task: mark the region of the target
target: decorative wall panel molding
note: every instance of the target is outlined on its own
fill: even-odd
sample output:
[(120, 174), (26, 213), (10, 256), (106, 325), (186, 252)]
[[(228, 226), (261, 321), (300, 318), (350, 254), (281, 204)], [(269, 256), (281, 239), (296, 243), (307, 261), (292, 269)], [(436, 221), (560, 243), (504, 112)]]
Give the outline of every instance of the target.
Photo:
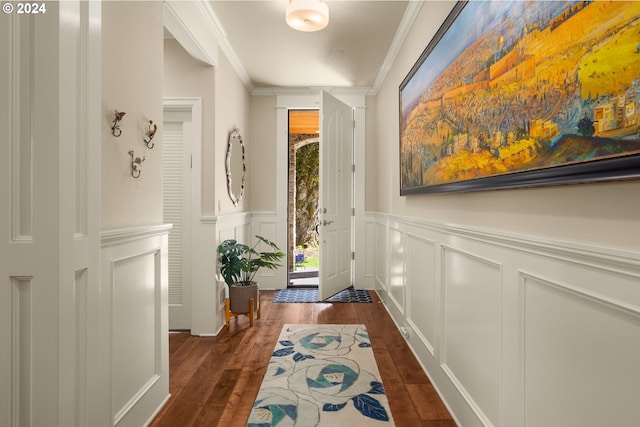
[(414, 218), (378, 213), (375, 217), (374, 236), (366, 236), (376, 243), (376, 288), (398, 326), (406, 326), (408, 343), (460, 425), (511, 426), (542, 425), (630, 425), (640, 418), (640, 408), (629, 400), (637, 397), (640, 324), (640, 252), (592, 245), (574, 241), (563, 241), (426, 221)]
[(31, 343), (33, 336), (32, 305), (32, 277), (11, 277), (11, 307), (10, 312), (12, 317), (11, 326), (11, 336), (13, 353), (11, 359), (11, 377), (10, 381), (11, 395), (10, 418), (12, 425), (31, 425), (32, 401), (32, 352)]
[[(251, 218), (250, 235), (253, 240), (253, 235), (259, 235), (276, 243), (284, 252), (287, 247), (287, 241), (278, 241), (278, 236), (282, 236), (286, 237), (287, 234), (282, 232), (284, 230), (279, 230), (279, 222), (276, 212), (254, 212)], [(262, 289), (284, 289), (287, 285), (288, 274), (285, 267), (287, 261), (282, 261), (283, 267), (276, 270), (260, 269), (257, 279)]]
[(10, 37), (9, 44), (12, 66), (9, 71), (11, 83), (10, 88), (10, 113), (12, 121), (8, 129), (11, 155), (12, 235), (12, 241), (31, 241), (32, 237), (33, 218), (34, 154), (34, 129), (33, 116), (35, 84), (34, 67), (33, 61), (36, 41), (34, 35), (34, 22), (32, 18), (22, 19), (16, 14), (4, 17), (10, 21)]
[(102, 286), (106, 296), (104, 308), (105, 323), (104, 350), (110, 366), (108, 378), (111, 414), (113, 426), (145, 425), (168, 398), (168, 241), (169, 225), (160, 225), (102, 232)]
[(405, 313), (405, 299), (404, 295), (405, 287), (405, 266), (404, 259), (405, 255), (403, 249), (405, 245), (404, 234), (402, 230), (395, 224), (391, 224), (388, 231), (388, 236), (390, 248), (388, 264), (389, 266), (388, 274), (389, 286), (389, 297), (401, 314)]
[(424, 344), (432, 356), (434, 356), (434, 344), (437, 338), (436, 328), (439, 323), (437, 319), (439, 306), (438, 300), (439, 290), (436, 283), (435, 250), (435, 242), (409, 232), (407, 236), (406, 278), (407, 310), (407, 322)]
[(457, 384), (460, 391), (477, 409), (481, 417), (492, 421), (492, 425), (499, 425), (500, 381), (501, 368), (500, 364), (502, 343), (501, 335), (502, 323), (501, 315), (502, 277), (500, 264), (479, 254), (441, 245), (442, 259), (443, 315), (441, 353), (441, 364), (447, 375)]
[[(640, 357), (640, 313), (625, 306), (600, 299), (572, 284), (551, 281), (528, 274), (522, 274), (522, 314), (522, 394), (524, 401), (522, 415), (523, 425), (574, 425), (589, 426), (612, 425), (628, 425), (630, 420), (639, 418), (640, 412), (637, 407), (637, 385), (640, 380), (640, 371), (636, 368)], [(596, 400), (599, 405), (584, 405)]]
[[(371, 216), (365, 216), (365, 243), (362, 247), (364, 248), (364, 270), (362, 276), (366, 281), (372, 285), (375, 280), (376, 270), (376, 261), (375, 228), (376, 230), (375, 218)], [(356, 264), (361, 263), (363, 259), (362, 254), (356, 252)]]
[[(219, 277), (217, 263), (217, 255), (216, 250), (219, 243), (227, 239), (234, 239), (244, 242), (249, 234), (250, 224), (252, 215), (247, 212), (239, 212), (214, 216), (201, 217), (198, 232), (194, 234), (194, 264), (194, 289), (192, 328), (191, 332), (193, 335), (208, 336), (215, 336), (225, 324), (224, 307), (227, 289), (223, 280)], [(198, 299), (194, 295), (199, 295)]]
[(382, 292), (386, 293), (388, 289), (388, 269), (387, 264), (388, 262), (387, 249), (388, 251), (386, 223), (376, 223), (374, 230), (376, 235), (371, 240), (375, 242), (375, 272), (376, 280), (375, 278), (376, 289), (380, 289)]
[(193, 237), (192, 264), (193, 268), (192, 275), (191, 325), (191, 334), (196, 335), (215, 335), (222, 322), (223, 316), (220, 312), (219, 303), (216, 286), (216, 217), (201, 217), (194, 224)]

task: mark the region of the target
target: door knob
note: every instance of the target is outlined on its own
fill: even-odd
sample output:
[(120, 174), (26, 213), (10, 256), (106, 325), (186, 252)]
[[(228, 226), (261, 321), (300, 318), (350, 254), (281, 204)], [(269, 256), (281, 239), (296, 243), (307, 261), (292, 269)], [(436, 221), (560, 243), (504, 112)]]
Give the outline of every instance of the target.
[(328, 221), (324, 220), (322, 224), (324, 226), (326, 226), (333, 223), (333, 221)]

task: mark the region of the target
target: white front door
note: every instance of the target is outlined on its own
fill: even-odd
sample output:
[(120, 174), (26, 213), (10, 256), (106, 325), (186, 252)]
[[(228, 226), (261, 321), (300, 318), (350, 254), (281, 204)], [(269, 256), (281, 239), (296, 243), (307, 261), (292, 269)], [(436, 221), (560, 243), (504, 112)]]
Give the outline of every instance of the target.
[(353, 171), (353, 109), (327, 93), (323, 92), (320, 113), (321, 126), (320, 141), (320, 249), (319, 292), (321, 301), (352, 285), (352, 243)]

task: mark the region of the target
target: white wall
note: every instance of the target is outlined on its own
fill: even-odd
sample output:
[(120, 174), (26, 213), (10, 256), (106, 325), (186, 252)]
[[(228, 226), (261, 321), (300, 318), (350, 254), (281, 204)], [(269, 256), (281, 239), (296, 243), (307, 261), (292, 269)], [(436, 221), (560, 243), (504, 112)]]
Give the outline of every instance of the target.
[[(247, 185), (245, 192), (245, 197), (238, 205), (234, 207), (227, 193), (226, 174), (225, 166), (227, 143), (230, 132), (238, 128), (244, 140), (247, 156), (252, 155), (252, 148), (254, 144), (250, 130), (250, 95), (237, 75), (225, 55), (220, 52), (218, 64), (216, 65), (215, 86), (215, 116), (211, 119), (215, 121), (215, 156), (214, 180), (215, 210), (216, 214), (236, 213), (248, 210), (249, 193), (253, 190), (260, 191)], [(250, 169), (247, 176), (251, 174)]]
[[(225, 167), (228, 136), (233, 129), (238, 128), (244, 140), (248, 162), (253, 154), (253, 143), (250, 126), (250, 96), (225, 55), (221, 52), (215, 53), (215, 65), (209, 65), (191, 57), (176, 40), (168, 39), (165, 43), (165, 58), (164, 97), (196, 97), (201, 99), (203, 107), (202, 132), (202, 151), (194, 154), (194, 160), (201, 162), (201, 208), (194, 214), (192, 252), (192, 302), (191, 331), (193, 335), (215, 335), (224, 323), (224, 312), (225, 284), (216, 281), (216, 248), (218, 243), (227, 238), (234, 238), (246, 242), (249, 235), (247, 210), (252, 190), (250, 181), (251, 167), (247, 171), (245, 197), (237, 206), (233, 206), (227, 192)], [(179, 3), (171, 5), (180, 7), (173, 12), (182, 13), (181, 18), (190, 19), (202, 13), (195, 3)], [(204, 32), (212, 30), (205, 28)], [(180, 31), (180, 27), (173, 30)]]
[(276, 212), (276, 172), (275, 168), (276, 162), (276, 95), (272, 96), (252, 96), (251, 101), (251, 117), (250, 132), (251, 146), (248, 155), (249, 178), (248, 185), (249, 190), (254, 189), (250, 194), (249, 203), (253, 211)]
[(640, 212), (640, 181), (616, 182), (457, 194), (399, 196), (398, 145), (398, 87), (434, 34), (426, 29), (437, 29), (455, 2), (425, 2), (377, 97), (369, 99), (367, 141), (367, 159), (375, 161), (374, 167), (367, 165), (367, 207), (376, 227), (366, 235), (375, 250), (368, 253), (368, 265), (374, 265), (377, 287), (396, 322), (409, 328), (409, 343), (461, 425), (629, 425), (635, 423), (640, 413), (628, 395), (636, 396), (637, 362), (640, 351), (636, 338), (640, 333)]
[[(160, 1), (102, 2), (102, 180), (101, 301), (102, 324), (101, 339), (105, 368), (102, 379), (108, 424), (113, 426), (144, 425), (150, 421), (169, 395), (168, 361), (167, 238), (170, 226), (163, 226), (162, 192), (163, 110), (163, 9)], [(139, 179), (131, 176), (131, 149), (137, 157), (145, 157)], [(111, 129), (115, 109), (126, 113), (120, 124), (122, 135), (114, 138)], [(149, 120), (159, 126), (150, 150), (143, 141)]]
[(453, 6), (454, 2), (425, 2), (377, 97), (377, 102), (368, 110), (376, 119), (366, 121), (376, 126), (370, 134), (374, 136), (377, 152), (377, 169), (367, 179), (367, 186), (375, 186), (377, 201), (374, 209), (378, 211), (426, 218), (444, 222), (520, 232), (525, 233), (636, 249), (640, 248), (640, 199), (629, 196), (640, 192), (640, 181), (551, 187), (449, 195), (424, 195), (399, 197), (398, 146), (399, 137), (398, 120), (398, 87), (434, 34), (424, 29), (437, 28)]
[[(103, 2), (103, 44), (102, 49), (103, 83), (102, 202), (102, 230), (162, 223), (162, 177), (161, 173), (162, 139), (163, 53), (163, 32), (162, 3), (149, 1), (131, 2)], [(160, 126), (154, 139), (156, 143), (154, 149), (148, 149), (143, 141), (149, 119)], [(145, 157), (140, 178), (132, 179), (130, 149), (139, 157)], [(120, 124), (122, 135), (116, 138), (110, 133), (115, 109), (126, 113)]]
[(201, 209), (197, 212), (198, 216), (202, 214), (210, 215), (214, 214), (213, 199), (214, 191), (213, 178), (216, 164), (214, 164), (214, 139), (215, 121), (211, 119), (215, 114), (215, 67), (203, 63), (191, 57), (175, 39), (164, 39), (164, 74), (163, 97), (196, 97), (201, 99), (202, 115), (205, 119), (202, 123), (202, 153), (194, 153), (194, 160), (201, 162), (202, 174), (202, 204)]

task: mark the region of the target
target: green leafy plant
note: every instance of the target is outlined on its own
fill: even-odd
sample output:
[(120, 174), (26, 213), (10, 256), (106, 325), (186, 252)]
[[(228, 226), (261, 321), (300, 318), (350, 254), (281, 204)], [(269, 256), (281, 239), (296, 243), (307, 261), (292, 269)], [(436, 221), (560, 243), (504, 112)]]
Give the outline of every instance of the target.
[[(253, 279), (260, 268), (276, 269), (281, 265), (279, 262), (285, 255), (276, 244), (260, 236), (256, 235), (258, 241), (252, 247), (240, 243), (233, 239), (229, 239), (222, 242), (217, 249), (220, 271), (227, 285), (246, 286), (253, 284)], [(264, 252), (259, 252), (255, 249), (262, 243), (266, 245), (272, 250)]]

